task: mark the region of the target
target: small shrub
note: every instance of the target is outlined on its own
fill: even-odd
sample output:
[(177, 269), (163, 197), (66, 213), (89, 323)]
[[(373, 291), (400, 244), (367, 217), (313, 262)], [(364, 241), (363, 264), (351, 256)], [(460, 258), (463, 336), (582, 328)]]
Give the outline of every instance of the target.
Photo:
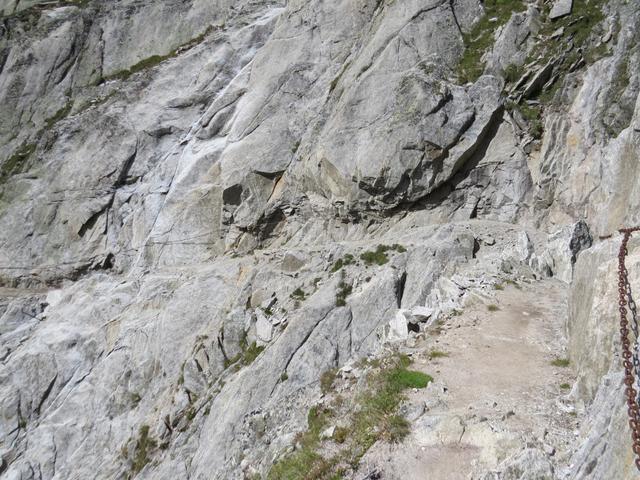
[(488, 305), (487, 306), (487, 310), (491, 312), (495, 312), (499, 310), (500, 310), (498, 306), (494, 304), (490, 304)]
[(566, 358), (557, 358), (552, 361), (551, 360), (551, 365), (557, 367), (568, 367), (570, 364), (570, 360)]
[(494, 284), (494, 290), (500, 291), (504, 290), (504, 286), (501, 284)]
[(571, 388), (571, 385), (568, 383), (562, 383), (561, 385), (560, 383), (560, 388), (564, 390), (567, 390)]
[(306, 293), (299, 287), (291, 293), (290, 297), (296, 300), (300, 300), (301, 301), (305, 299), (306, 297)]
[(287, 372), (283, 372), (280, 377), (281, 382), (283, 382), (287, 380), (288, 380), (289, 377), (288, 376)]
[(334, 273), (346, 266), (353, 264), (355, 259), (354, 258), (352, 254), (345, 254), (342, 258), (337, 260), (334, 264), (331, 270), (331, 273)]
[(374, 264), (379, 265), (383, 265), (387, 263), (389, 259), (384, 250), (380, 246), (374, 251), (367, 251), (361, 254), (360, 257), (365, 263), (368, 267)]

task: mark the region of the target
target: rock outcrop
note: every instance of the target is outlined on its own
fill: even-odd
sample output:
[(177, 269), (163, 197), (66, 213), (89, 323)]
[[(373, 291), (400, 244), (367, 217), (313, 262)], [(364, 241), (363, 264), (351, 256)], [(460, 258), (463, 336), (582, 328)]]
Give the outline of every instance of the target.
[[(273, 479), (273, 465), (304, 447), (298, 434), (311, 426), (309, 412), (328, 403), (326, 372), (341, 372), (345, 396), (366, 390), (368, 377), (391, 352), (430, 361), (427, 338), (461, 318), (464, 328), (482, 328), (469, 314), (506, 286), (526, 288), (517, 298), (531, 306), (546, 287), (569, 299), (568, 308), (547, 309), (566, 333), (545, 344), (567, 349), (569, 390), (556, 404), (546, 390), (539, 410), (556, 422), (556, 431), (539, 433), (527, 421), (509, 430), (509, 410), (490, 418), (460, 415), (460, 422), (442, 422), (447, 413), (446, 379), (435, 378), (428, 405), (410, 399), (399, 407), (413, 437), (403, 447), (433, 447), (443, 437), (456, 449), (466, 431), (470, 447), (482, 452), (472, 475), (484, 479), (631, 479), (635, 473), (621, 385), (616, 293), (617, 227), (639, 224), (640, 92), (640, 5), (637, 0), (482, 3), (474, 0), (324, 2), (315, 0), (74, 1), (0, 0), (0, 435), (1, 477), (11, 479), (122, 478)], [(342, 478), (384, 478), (386, 459), (403, 450), (380, 437), (350, 462), (339, 462)], [(324, 455), (335, 454), (346, 426), (323, 424)], [(635, 241), (628, 257), (632, 286), (640, 281), (633, 271), (639, 259)], [(431, 458), (447, 461), (438, 450)]]

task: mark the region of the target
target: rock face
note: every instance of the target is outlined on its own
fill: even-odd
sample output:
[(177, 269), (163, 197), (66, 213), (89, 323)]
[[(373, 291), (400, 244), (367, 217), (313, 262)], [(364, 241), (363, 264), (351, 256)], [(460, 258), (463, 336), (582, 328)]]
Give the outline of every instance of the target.
[[(615, 293), (618, 236), (598, 238), (639, 222), (640, 94), (640, 4), (636, 1), (555, 2), (550, 13), (535, 2), (494, 7), (475, 0), (322, 2), (317, 0), (72, 1), (0, 0), (0, 387), (0, 475), (7, 479), (123, 478), (266, 479), (273, 464), (296, 445), (296, 433), (307, 427), (308, 411), (323, 398), (323, 373), (410, 346), (504, 282), (533, 282), (553, 275), (570, 300), (566, 324), (568, 354), (576, 379), (568, 396), (584, 422), (579, 436), (555, 450), (513, 440), (494, 447), (495, 463), (477, 478), (632, 478), (633, 460), (622, 398)], [(374, 478), (354, 462), (343, 478)], [(631, 273), (640, 257), (633, 242), (628, 265)], [(471, 65), (478, 75), (464, 83), (460, 72)], [(413, 408), (406, 418), (427, 421)]]

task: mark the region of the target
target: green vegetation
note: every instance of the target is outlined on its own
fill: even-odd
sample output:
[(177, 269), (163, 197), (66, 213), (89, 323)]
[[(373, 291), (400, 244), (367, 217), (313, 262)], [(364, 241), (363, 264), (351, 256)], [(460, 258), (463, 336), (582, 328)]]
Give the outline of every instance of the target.
[(451, 356), (449, 354), (449, 353), (437, 350), (432, 350), (429, 354), (429, 359), (431, 360), (439, 358), (443, 358)]
[(225, 368), (235, 365), (237, 370), (244, 366), (250, 365), (259, 355), (264, 350), (265, 346), (258, 346), (255, 341), (249, 344), (245, 333), (240, 339), (239, 343), (241, 351), (233, 357), (225, 359), (224, 364)]
[(273, 310), (269, 307), (258, 307), (265, 315), (269, 316), (273, 316), (274, 314)]
[[(308, 429), (297, 437), (297, 450), (281, 459), (272, 467), (267, 478), (271, 480), (335, 480), (344, 478), (348, 471), (356, 469), (362, 457), (372, 445), (378, 441), (399, 442), (409, 433), (409, 425), (406, 419), (397, 414), (397, 408), (404, 397), (403, 392), (408, 388), (425, 388), (432, 380), (431, 376), (407, 369), (411, 361), (405, 356), (396, 356), (382, 362), (377, 371), (369, 374), (363, 391), (356, 395), (355, 399), (356, 406), (347, 412), (340, 411), (345, 402), (340, 397), (336, 397), (329, 407), (316, 406), (310, 409), (308, 416)], [(320, 435), (329, 425), (341, 422), (335, 429), (332, 438), (323, 440)], [(333, 442), (335, 446), (330, 449), (331, 453), (323, 455), (323, 442)]]
[(552, 366), (559, 367), (568, 367), (570, 364), (570, 360), (566, 358), (555, 358), (551, 363)]
[(71, 110), (74, 104), (73, 100), (69, 99), (63, 107), (59, 110), (51, 117), (45, 120), (45, 129), (49, 130), (59, 121), (67, 117)]
[(458, 67), (458, 78), (461, 83), (473, 82), (484, 72), (484, 64), (482, 60), (483, 55), (493, 46), (495, 31), (501, 26), (507, 22), (513, 13), (524, 11), (526, 8), (525, 3), (520, 0), (485, 0), (483, 3), (485, 14), (474, 26), (472, 30), (467, 34), (463, 35), (464, 46), (465, 48)]
[(346, 306), (346, 299), (352, 292), (352, 285), (346, 283), (343, 281), (338, 285), (338, 290), (336, 294), (336, 306)]
[(306, 297), (306, 293), (299, 287), (292, 292), (290, 296), (292, 299), (301, 301), (305, 299)]
[(499, 310), (499, 307), (497, 305), (493, 304), (489, 304), (488, 306), (487, 304), (487, 310), (491, 312), (495, 312)]
[(320, 379), (320, 383), (321, 391), (325, 394), (329, 393), (332, 389), (338, 370), (336, 369), (331, 369), (326, 371), (321, 375)]
[(523, 103), (519, 104), (512, 101), (507, 101), (505, 104), (506, 109), (512, 112), (518, 111), (529, 126), (529, 130), (533, 138), (538, 139), (542, 138), (544, 131), (544, 125), (542, 119), (542, 105), (539, 103), (527, 104), (529, 103)]
[(140, 394), (134, 392), (130, 394), (130, 399), (134, 406), (135, 407), (140, 403), (141, 399), (141, 398)]
[(494, 290), (500, 291), (504, 290), (504, 286), (501, 284), (494, 284)]
[(280, 377), (280, 381), (283, 382), (289, 379), (287, 372), (283, 372)]
[(0, 167), (0, 182), (4, 181), (11, 176), (24, 171), (25, 165), (30, 156), (36, 151), (36, 145), (34, 144), (23, 143)]
[(206, 31), (189, 41), (175, 49), (164, 55), (153, 55), (142, 60), (127, 69), (115, 73), (104, 78), (105, 81), (114, 79), (121, 80), (126, 80), (132, 75), (141, 71), (149, 69), (171, 58), (175, 57), (181, 52), (189, 49), (201, 43), (204, 39), (211, 31), (213, 27), (211, 25)]
[(353, 264), (355, 259), (354, 258), (352, 254), (345, 254), (342, 258), (337, 260), (332, 267), (331, 272), (332, 273), (334, 273), (346, 266)]
[(568, 383), (561, 383), (559, 387), (564, 390), (567, 390), (571, 388), (571, 385)]
[(133, 460), (131, 468), (133, 476), (140, 472), (144, 467), (150, 461), (149, 456), (150, 452), (157, 447), (157, 443), (149, 434), (149, 425), (142, 425), (139, 430), (139, 436), (136, 442)]
[(364, 262), (368, 266), (375, 264), (378, 265), (382, 265), (388, 262), (389, 259), (386, 253), (390, 251), (395, 251), (399, 253), (403, 253), (406, 252), (406, 248), (401, 245), (397, 244), (390, 245), (378, 245), (375, 251), (366, 251), (359, 256)]

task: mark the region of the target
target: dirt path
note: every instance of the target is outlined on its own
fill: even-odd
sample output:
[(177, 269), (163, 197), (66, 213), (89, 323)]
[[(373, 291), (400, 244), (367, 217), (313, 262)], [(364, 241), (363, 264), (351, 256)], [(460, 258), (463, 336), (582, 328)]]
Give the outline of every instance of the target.
[(418, 341), (415, 347), (410, 349), (415, 361), (413, 368), (432, 375), (435, 380), (427, 389), (411, 392), (406, 414), (412, 422), (412, 435), (401, 445), (377, 446), (370, 451), (365, 460), (365, 470), (379, 470), (382, 479), (404, 479), (453, 480), (473, 478), (479, 473), (495, 469), (501, 461), (527, 447), (537, 447), (553, 461), (562, 462), (563, 453), (576, 426), (576, 418), (566, 397), (574, 380), (570, 367), (553, 365), (552, 361), (565, 358), (565, 343), (562, 329), (566, 313), (565, 286), (552, 279), (521, 286), (505, 285), (503, 289), (473, 298), (461, 314), (452, 316), (435, 332)]

